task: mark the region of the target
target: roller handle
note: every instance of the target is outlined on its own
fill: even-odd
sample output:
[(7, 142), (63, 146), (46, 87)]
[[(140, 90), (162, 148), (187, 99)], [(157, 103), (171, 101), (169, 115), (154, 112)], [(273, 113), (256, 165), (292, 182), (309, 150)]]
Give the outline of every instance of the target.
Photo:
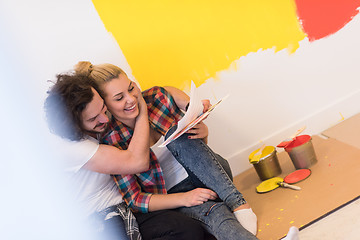
[(300, 190), (302, 189), (298, 186), (288, 184), (284, 182), (278, 182), (278, 184), (282, 187), (289, 188), (295, 190)]

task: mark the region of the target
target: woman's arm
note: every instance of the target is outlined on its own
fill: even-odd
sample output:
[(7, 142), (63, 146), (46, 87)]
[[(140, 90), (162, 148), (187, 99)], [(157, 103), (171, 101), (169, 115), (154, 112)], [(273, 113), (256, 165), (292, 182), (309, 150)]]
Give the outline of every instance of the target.
[[(190, 99), (190, 97), (185, 93), (179, 89), (174, 87), (168, 86), (164, 87), (164, 89), (170, 93), (174, 99), (175, 102), (178, 107), (183, 110), (188, 110), (186, 109), (189, 103)], [(199, 138), (204, 140), (206, 144), (207, 142), (208, 138), (208, 129), (206, 125), (202, 122), (201, 122), (195, 126), (191, 129), (186, 132), (192, 134), (192, 135), (188, 137), (191, 139), (195, 139)], [(211, 105), (209, 100), (206, 99), (202, 101), (204, 107), (203, 112), (207, 111), (210, 107)]]
[[(182, 110), (186, 111), (189, 103), (190, 102), (190, 98), (186, 93), (179, 89), (175, 87), (170, 86), (166, 86), (163, 88), (171, 94), (174, 99), (177, 106)], [(202, 102), (204, 107), (203, 112), (206, 112), (211, 106), (210, 101), (207, 99), (203, 99)]]
[(149, 126), (147, 108), (146, 104), (138, 87), (134, 85), (138, 94), (139, 115), (136, 119), (135, 128), (132, 139), (127, 150), (121, 150), (116, 147), (100, 144), (98, 149), (91, 159), (83, 167), (89, 170), (106, 174), (133, 174), (145, 171), (149, 168)]
[(177, 106), (182, 110), (186, 111), (186, 107), (190, 101), (190, 98), (186, 93), (179, 89), (171, 86), (166, 86), (163, 88), (171, 94), (174, 99)]
[[(143, 191), (140, 183), (137, 182), (141, 180), (133, 175), (123, 175), (116, 179), (119, 190), (124, 200), (131, 210), (135, 212), (141, 212), (145, 213), (159, 210), (172, 209), (185, 206), (187, 207), (199, 205), (209, 200), (213, 200), (217, 198), (217, 194), (210, 189), (200, 188), (195, 189), (191, 191), (182, 193), (164, 194), (156, 194), (148, 193)], [(152, 186), (155, 188), (158, 186), (154, 185)], [(148, 171), (152, 171), (155, 169), (151, 169)]]
[(209, 200), (216, 200), (217, 194), (210, 189), (200, 188), (195, 189), (187, 192), (168, 194), (153, 194), (150, 199), (149, 204), (149, 212), (154, 211), (168, 209), (172, 209), (180, 207), (189, 207), (199, 205)]

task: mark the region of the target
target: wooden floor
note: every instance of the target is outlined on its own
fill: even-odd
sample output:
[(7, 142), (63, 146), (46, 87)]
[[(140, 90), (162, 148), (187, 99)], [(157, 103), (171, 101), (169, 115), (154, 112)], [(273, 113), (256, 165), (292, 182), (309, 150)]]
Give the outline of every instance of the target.
[[(317, 156), (318, 162), (310, 168), (312, 173), (308, 179), (296, 184), (302, 188), (300, 191), (282, 188), (278, 188), (271, 192), (260, 194), (256, 193), (255, 187), (262, 182), (261, 181), (253, 168), (250, 169), (235, 177), (234, 182), (237, 187), (243, 194), (245, 198), (250, 204), (258, 217), (258, 232), (257, 237), (262, 240), (279, 239), (285, 236), (291, 226), (295, 226), (301, 229), (305, 229), (320, 218), (332, 212), (341, 206), (356, 198), (360, 195), (360, 186), (358, 178), (360, 175), (360, 140), (355, 141), (360, 135), (355, 136), (356, 132), (351, 130), (355, 128), (360, 129), (360, 114), (344, 121), (340, 124), (324, 132), (330, 138), (325, 138), (321, 136), (312, 136), (312, 142)], [(281, 178), (295, 170), (290, 158), (286, 152), (280, 152), (278, 157), (282, 171)]]

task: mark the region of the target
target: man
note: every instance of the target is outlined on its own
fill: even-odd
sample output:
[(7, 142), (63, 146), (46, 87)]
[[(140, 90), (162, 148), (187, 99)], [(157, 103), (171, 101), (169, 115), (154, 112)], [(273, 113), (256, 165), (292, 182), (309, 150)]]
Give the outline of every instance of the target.
[[(75, 185), (75, 196), (84, 208), (86, 215), (93, 219), (100, 217), (102, 224), (102, 232), (114, 230), (120, 239), (127, 239), (126, 234), (131, 239), (140, 239), (141, 237), (137, 228), (135, 219), (124, 203), (116, 185), (109, 174), (134, 174), (147, 170), (149, 166), (149, 125), (146, 104), (140, 93), (138, 98), (140, 114), (136, 119), (136, 129), (127, 150), (119, 150), (118, 148), (98, 143), (98, 139), (106, 129), (109, 120), (106, 114), (107, 110), (103, 100), (100, 96), (97, 85), (87, 77), (74, 74), (59, 74), (55, 84), (48, 92), (48, 96), (44, 105), (49, 127), (52, 132), (65, 139), (62, 143), (62, 149), (68, 157), (64, 157), (66, 171), (70, 173), (71, 180)], [(203, 230), (200, 225), (191, 219), (177, 213), (182, 225), (168, 227), (178, 232), (170, 232), (165, 227), (154, 237), (166, 237), (166, 239), (185, 239), (186, 234), (203, 235)], [(165, 217), (161, 212), (155, 217)], [(139, 88), (135, 86), (135, 90), (140, 92)]]

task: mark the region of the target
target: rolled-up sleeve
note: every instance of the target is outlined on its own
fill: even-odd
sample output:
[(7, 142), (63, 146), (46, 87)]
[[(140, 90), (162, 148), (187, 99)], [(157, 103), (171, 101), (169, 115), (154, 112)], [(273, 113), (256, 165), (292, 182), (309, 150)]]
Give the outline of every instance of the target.
[(136, 175), (122, 175), (120, 178), (120, 175), (118, 175), (113, 177), (116, 178), (116, 179), (120, 193), (122, 194), (124, 200), (132, 211), (135, 212), (141, 212), (146, 213), (148, 212), (149, 204), (150, 199), (152, 195), (152, 193), (146, 193), (142, 192), (141, 187), (138, 183)]

